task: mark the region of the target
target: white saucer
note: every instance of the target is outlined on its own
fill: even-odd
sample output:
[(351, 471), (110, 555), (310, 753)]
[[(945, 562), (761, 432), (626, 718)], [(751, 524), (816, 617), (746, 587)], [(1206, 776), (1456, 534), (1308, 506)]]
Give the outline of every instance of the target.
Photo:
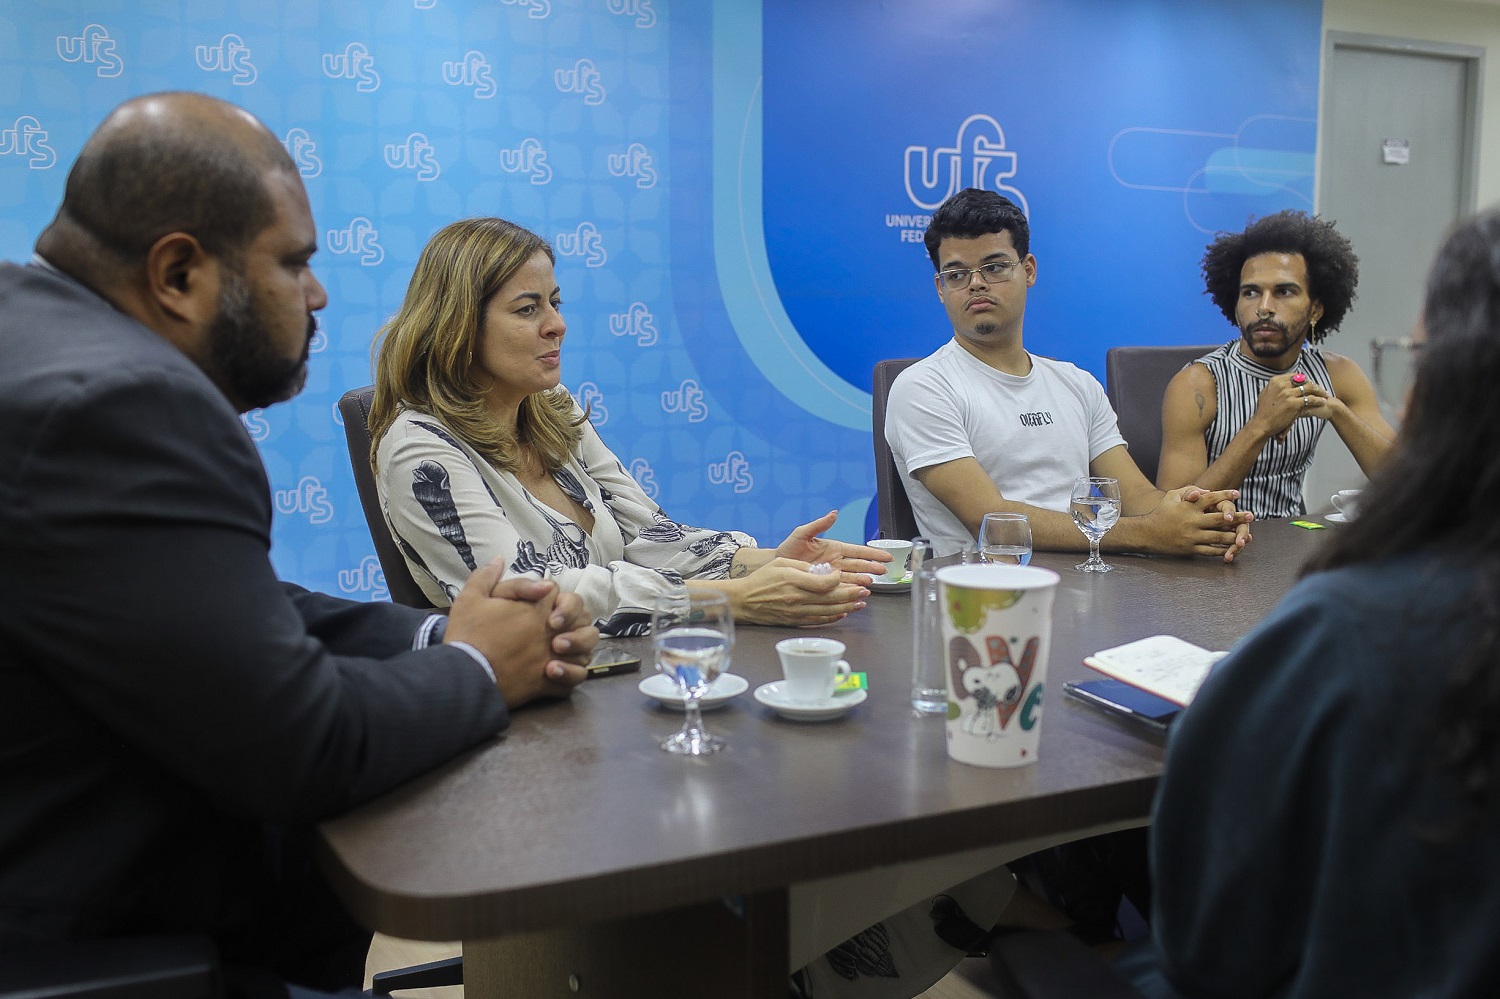
[(907, 592), (911, 589), (912, 575), (909, 571), (903, 578), (896, 580), (887, 580), (882, 576), (874, 576), (869, 587), (872, 592)]
[(758, 702), (775, 710), (781, 717), (794, 721), (818, 721), (836, 718), (866, 700), (868, 691), (861, 689), (836, 693), (826, 702), (811, 704), (791, 701), (785, 697), (780, 680), (758, 686), (753, 695)]
[[(717, 678), (699, 700), (700, 710), (709, 710), (723, 706), (749, 688), (749, 682), (741, 676), (725, 672)], [(655, 673), (641, 680), (637, 687), (641, 693), (658, 701), (664, 706), (682, 708), (685, 702), (675, 680), (661, 673)]]
[(1349, 519), (1343, 513), (1337, 512), (1332, 512), (1326, 515), (1324, 519), (1331, 523), (1338, 524), (1345, 524), (1350, 523)]

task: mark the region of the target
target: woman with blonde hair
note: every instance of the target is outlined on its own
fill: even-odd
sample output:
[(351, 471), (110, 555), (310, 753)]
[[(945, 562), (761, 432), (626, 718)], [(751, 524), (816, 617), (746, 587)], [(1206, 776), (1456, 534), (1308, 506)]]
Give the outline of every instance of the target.
[[(834, 524), (834, 512), (795, 530), (776, 550), (760, 550), (746, 534), (692, 528), (670, 520), (628, 474), (560, 383), (562, 342), (566, 331), (551, 247), (537, 235), (500, 218), (475, 218), (452, 223), (434, 234), (419, 258), (405, 300), (378, 338), (375, 395), (371, 413), (372, 461), (388, 526), (424, 592), (437, 605), (446, 606), (471, 571), (498, 557), (509, 572), (549, 576), (584, 599), (605, 635), (643, 634), (657, 595), (708, 585), (728, 593), (737, 618), (754, 623), (815, 626), (831, 623), (864, 606), (869, 573), (882, 573), (885, 553), (818, 537)], [(807, 571), (814, 562), (832, 563), (830, 575)]]

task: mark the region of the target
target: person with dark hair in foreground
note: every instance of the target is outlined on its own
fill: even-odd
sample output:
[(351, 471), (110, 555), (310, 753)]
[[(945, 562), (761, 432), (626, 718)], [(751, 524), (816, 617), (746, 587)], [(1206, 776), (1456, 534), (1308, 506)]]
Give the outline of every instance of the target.
[(317, 236), (297, 169), (272, 133), (247, 112), (207, 96), (179, 93), (138, 97), (116, 108), (87, 142), (68, 177), (63, 203), (28, 265), (0, 264), (0, 592), (0, 944), (0, 954), (49, 942), (149, 934), (207, 934), (217, 942), (231, 996), (310, 996), (310, 989), (358, 989), (370, 936), (351, 921), (316, 871), (311, 825), (382, 793), (495, 736), (518, 704), (572, 691), (598, 638), (579, 599), (539, 580), (501, 580), (502, 566), (484, 566), (458, 595), (450, 616), (332, 598), (277, 581), (269, 560), (271, 508), (266, 471), (237, 414), (291, 397), (300, 389), (323, 290), (309, 268)]
[(1037, 280), (1037, 260), (1030, 252), (1028, 219), (1012, 202), (995, 192), (971, 188), (955, 194), (936, 209), (925, 235), (937, 292), (954, 330), (954, 339), (898, 375), (889, 396), (885, 433), (909, 496), (919, 531), (934, 542), (938, 554), (952, 554), (974, 541), (985, 513), (1004, 510), (1028, 515), (1037, 549), (1079, 550), (1087, 544), (1068, 514), (1073, 481), (1082, 475), (1118, 478), (1122, 501), (1121, 518), (1104, 539), (1106, 549), (1217, 557), (1231, 562), (1249, 540), (1247, 515), (1234, 510), (1234, 489), (1181, 488), (1165, 493), (1151, 485), (1131, 459), (1104, 391), (1095, 378), (1071, 364), (1030, 354), (1022, 343), (1027, 293)]
[(1278, 608), (1219, 664), (1174, 727), (1152, 827), (1154, 936), (1116, 964), (1149, 997), (1493, 996), (1500, 993), (1500, 882), (1493, 875), (1500, 822), (1500, 530), (1491, 502), (1500, 484), (1500, 216), (1493, 210), (1461, 223), (1441, 247), (1427, 285), (1415, 377), (1399, 438), (1363, 494), (1358, 519), (1330, 537)]
[(1201, 263), (1207, 292), (1240, 336), (1185, 367), (1170, 382), (1163, 401), (1163, 444), (1157, 480), (1162, 489), (1193, 483), (1209, 488), (1239, 488), (1241, 507), (1260, 517), (1301, 516), (1305, 511), (1301, 486), (1324, 426), (1331, 423), (1368, 476), (1388, 450), (1394, 432), (1381, 415), (1372, 385), (1354, 360), (1320, 349), (1328, 333), (1338, 328), (1352, 305), (1358, 280), (1358, 261), (1351, 244), (1329, 221), (1289, 209), (1257, 220), (1242, 233), (1220, 235), (1207, 249)]

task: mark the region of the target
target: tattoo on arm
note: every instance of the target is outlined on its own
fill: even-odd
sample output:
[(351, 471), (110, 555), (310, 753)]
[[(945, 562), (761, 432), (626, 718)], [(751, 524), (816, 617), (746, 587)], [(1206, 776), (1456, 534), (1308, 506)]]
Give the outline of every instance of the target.
[(737, 562), (732, 565), (730, 573), (730, 578), (741, 578), (747, 576), (750, 571), (749, 567), (745, 564), (741, 562)]
[(1195, 392), (1194, 397), (1200, 418), (1204, 417), (1204, 413), (1206, 401), (1204, 395), (1200, 392)]

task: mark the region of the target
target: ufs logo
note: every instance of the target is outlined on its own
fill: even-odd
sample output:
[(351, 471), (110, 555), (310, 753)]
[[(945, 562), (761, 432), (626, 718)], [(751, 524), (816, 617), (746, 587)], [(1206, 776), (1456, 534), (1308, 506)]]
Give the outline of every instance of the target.
[(516, 149), (502, 149), (499, 154), (500, 167), (504, 172), (529, 175), (531, 185), (538, 186), (546, 184), (552, 179), (553, 173), (547, 161), (547, 154), (540, 140), (534, 137), (526, 137)]
[(982, 114), (974, 114), (965, 119), (960, 126), (953, 146), (930, 150), (925, 146), (908, 146), (905, 151), (905, 185), (910, 200), (919, 207), (930, 210), (934, 209), (965, 186), (993, 190), (1011, 199), (1029, 217), (1029, 208), (1025, 196), (1017, 189), (1002, 182), (1016, 175), (1018, 167), (1017, 153), (1007, 149), (1003, 131), (995, 118)]
[(371, 601), (385, 600), (389, 594), (384, 573), (376, 556), (370, 554), (362, 560), (358, 567), (339, 570), (337, 577), (340, 591), (347, 594), (368, 594)]
[(587, 221), (579, 224), (573, 233), (558, 233), (554, 243), (556, 253), (560, 256), (585, 258), (585, 266), (591, 268), (603, 266), (607, 260), (607, 252), (597, 227), (591, 222)]
[(348, 79), (357, 81), (356, 90), (363, 93), (371, 93), (378, 89), (381, 83), (381, 77), (374, 67), (373, 57), (364, 44), (359, 42), (350, 42), (343, 52), (327, 53), (322, 54), (322, 68), (324, 75), (331, 79)]
[(435, 149), (423, 133), (415, 132), (410, 134), (403, 143), (385, 145), (384, 150), (384, 158), (387, 165), (393, 169), (415, 170), (417, 181), (428, 182), (437, 179), (440, 174), (440, 166), (436, 158)]
[(308, 354), (317, 354), (326, 350), (329, 344), (329, 339), (322, 326), (315, 317), (312, 335), (308, 341)]
[(331, 410), (332, 422), (339, 427), (344, 427), (344, 418), (337, 402), (331, 403)]
[(55, 152), (48, 144), (49, 133), (34, 116), (24, 115), (17, 118), (12, 128), (0, 130), (0, 156), (12, 155), (28, 159), (28, 168), (34, 170), (50, 169), (56, 162)]
[(562, 93), (576, 93), (585, 95), (583, 103), (590, 106), (600, 105), (605, 99), (606, 93), (601, 81), (601, 76), (590, 59), (581, 59), (570, 69), (559, 69), (554, 72), (555, 85)]
[(241, 421), (252, 441), (259, 443), (263, 442), (269, 438), (271, 432), (269, 424), (265, 420), (262, 409), (252, 409), (241, 415)]
[(709, 411), (704, 400), (704, 393), (694, 379), (686, 379), (677, 389), (661, 393), (663, 411), (669, 413), (685, 413), (690, 423), (699, 423), (707, 418)]
[(610, 314), (608, 319), (610, 332), (617, 337), (626, 336), (634, 338), (640, 347), (649, 347), (658, 342), (658, 332), (654, 322), (654, 317), (643, 302), (632, 302), (626, 312)]
[(503, 5), (525, 8), (528, 10), (528, 16), (533, 19), (545, 19), (551, 14), (551, 5), (550, 0), (500, 0)]
[(731, 450), (723, 462), (710, 462), (707, 467), (707, 473), (710, 484), (731, 484), (736, 495), (750, 491), (753, 486), (753, 478), (750, 471), (750, 466), (743, 453), (737, 450)]
[(276, 508), (283, 514), (306, 514), (309, 522), (315, 525), (326, 523), (332, 519), (334, 511), (326, 490), (318, 478), (311, 476), (304, 476), (293, 489), (275, 491)]
[(459, 61), (444, 61), (442, 65), (442, 76), (445, 83), (454, 86), (470, 87), (474, 89), (476, 98), (483, 99), (492, 98), (498, 90), (491, 74), (491, 66), (484, 55), (476, 50), (470, 50)]
[(414, 8), (419, 10), (432, 9), (436, 7), (436, 0), (413, 0), (413, 4)]
[(646, 495), (653, 500), (657, 498), (659, 490), (658, 486), (654, 479), (654, 471), (649, 463), (644, 459), (638, 458), (631, 461), (628, 471)]
[(251, 51), (241, 37), (236, 34), (231, 33), (223, 35), (217, 44), (210, 45), (199, 45), (195, 47), (195, 61), (201, 70), (232, 73), (231, 83), (241, 86), (248, 86), (256, 81), (258, 73), (251, 61)]
[(56, 39), (58, 56), (67, 62), (82, 62), (86, 64), (96, 64), (96, 75), (101, 78), (119, 77), (123, 69), (123, 62), (115, 52), (115, 41), (109, 34), (106, 28), (96, 23), (90, 23), (77, 38), (59, 34)]
[(304, 129), (297, 127), (289, 130), (283, 140), (283, 144), (296, 165), (299, 173), (304, 178), (313, 178), (320, 175), (323, 164), (316, 150), (316, 144), (309, 133)]
[(587, 411), (590, 423), (595, 427), (602, 427), (608, 422), (609, 416), (608, 410), (604, 404), (604, 396), (595, 383), (591, 382), (581, 382), (576, 395), (578, 403)]
[(361, 266), (376, 266), (384, 260), (384, 251), (378, 240), (378, 231), (367, 217), (357, 216), (344, 229), (330, 229), (325, 232), (329, 253), (359, 255)]
[(637, 27), (644, 28), (651, 28), (656, 22), (656, 17), (651, 6), (650, 0), (607, 0), (607, 9), (614, 14), (635, 17)]
[(657, 175), (652, 165), (653, 161), (649, 150), (642, 143), (632, 142), (623, 154), (608, 154), (607, 165), (609, 173), (616, 177), (635, 177), (637, 188), (646, 189), (654, 187), (657, 181)]

